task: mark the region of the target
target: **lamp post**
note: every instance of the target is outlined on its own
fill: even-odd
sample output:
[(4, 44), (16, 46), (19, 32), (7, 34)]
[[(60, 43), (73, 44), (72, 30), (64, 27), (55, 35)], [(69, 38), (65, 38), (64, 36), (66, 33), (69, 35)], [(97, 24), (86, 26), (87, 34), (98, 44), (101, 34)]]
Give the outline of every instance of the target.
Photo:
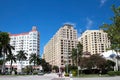
[[(120, 70), (118, 68), (118, 59), (116, 57), (116, 71)], [(119, 51), (120, 49), (118, 47), (116, 50), (117, 57), (118, 57)]]
[(78, 72), (78, 78), (79, 76), (79, 71), (78, 60), (78, 48), (77, 50), (77, 66), (78, 70), (77, 74)]
[(66, 66), (67, 70), (67, 75), (68, 73), (68, 58), (69, 60), (68, 56), (68, 52), (67, 54), (67, 61), (65, 62), (67, 62)]

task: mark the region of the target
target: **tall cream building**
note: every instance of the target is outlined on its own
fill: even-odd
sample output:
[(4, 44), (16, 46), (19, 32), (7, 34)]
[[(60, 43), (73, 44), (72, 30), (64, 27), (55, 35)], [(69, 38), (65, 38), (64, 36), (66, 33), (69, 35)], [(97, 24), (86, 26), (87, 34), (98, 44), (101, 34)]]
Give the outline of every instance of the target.
[(66, 24), (60, 28), (56, 33), (45, 46), (44, 49), (44, 51), (43, 58), (53, 66), (55, 65), (58, 66), (65, 66), (67, 64), (71, 64), (72, 62), (71, 57), (70, 59), (70, 54), (72, 50), (72, 48), (76, 48), (77, 44), (77, 31), (78, 30), (74, 29), (73, 25), (67, 24)]
[[(18, 51), (22, 50), (29, 55), (27, 55), (27, 60), (23, 61), (22, 62), (22, 68), (23, 68), (28, 65), (31, 65), (29, 63), (29, 59), (30, 55), (34, 53), (38, 55), (39, 55), (40, 51), (40, 35), (35, 26), (33, 26), (31, 31), (25, 33), (15, 34), (10, 34), (10, 44), (16, 49), (11, 51), (13, 52), (11, 53), (14, 53), (14, 55), (18, 54)], [(13, 63), (13, 67), (19, 69), (21, 68), (21, 64), (18, 60), (16, 63)], [(10, 67), (10, 62), (7, 62), (6, 65), (8, 67)]]
[(103, 30), (87, 30), (80, 36), (82, 37), (78, 38), (78, 42), (79, 40), (83, 45), (83, 52), (90, 52), (90, 54), (100, 54), (107, 51), (105, 50), (109, 48), (110, 48), (110, 41), (108, 40), (107, 33), (103, 32)]

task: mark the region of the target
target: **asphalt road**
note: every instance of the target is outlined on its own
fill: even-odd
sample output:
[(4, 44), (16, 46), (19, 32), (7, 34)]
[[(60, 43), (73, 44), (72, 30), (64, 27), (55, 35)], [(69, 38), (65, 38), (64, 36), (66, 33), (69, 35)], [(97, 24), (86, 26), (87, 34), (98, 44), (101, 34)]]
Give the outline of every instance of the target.
[(110, 77), (99, 77), (85, 78), (81, 77), (83, 78), (68, 78), (70, 77), (66, 78), (59, 78), (58, 75), (57, 75), (53, 73), (51, 74), (46, 74), (42, 76), (38, 75), (40, 76), (36, 75), (32, 75), (18, 76), (13, 76), (15, 75), (11, 76), (0, 76), (0, 80), (120, 80), (120, 76)]

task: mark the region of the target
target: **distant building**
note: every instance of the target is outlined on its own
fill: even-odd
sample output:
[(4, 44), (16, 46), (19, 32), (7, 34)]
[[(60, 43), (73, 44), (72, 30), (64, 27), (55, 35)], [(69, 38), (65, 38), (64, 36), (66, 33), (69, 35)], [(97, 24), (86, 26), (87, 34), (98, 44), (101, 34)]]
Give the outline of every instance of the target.
[(86, 52), (90, 52), (90, 54), (100, 54), (104, 52), (106, 52), (107, 49), (110, 48), (110, 40), (108, 38), (107, 33), (103, 32), (103, 30), (87, 30), (81, 35), (82, 36), (78, 38), (78, 42), (79, 40), (83, 46), (83, 52), (85, 53)]
[(55, 65), (60, 67), (61, 66), (65, 66), (67, 64), (72, 64), (72, 60), (71, 59), (70, 54), (72, 50), (72, 48), (76, 48), (77, 46), (77, 41), (78, 43), (77, 36), (77, 31), (78, 30), (74, 29), (73, 25), (67, 24), (66, 24), (60, 28), (56, 33), (44, 47), (44, 51), (43, 58), (49, 63), (53, 66)]
[[(18, 54), (18, 51), (22, 50), (29, 55), (27, 55), (27, 60), (23, 61), (22, 64), (22, 68), (23, 68), (28, 65), (29, 65), (29, 58), (32, 53), (34, 53), (38, 55), (39, 55), (40, 51), (40, 35), (35, 26), (33, 26), (31, 31), (26, 33), (14, 34), (10, 34), (10, 43), (14, 48), (15, 46), (15, 50), (12, 50), (12, 53), (14, 53), (14, 55)], [(16, 62), (18, 63), (13, 63), (13, 67), (19, 69), (21, 69), (21, 65), (19, 61)], [(6, 65), (6, 67), (10, 68), (10, 62), (7, 62)]]

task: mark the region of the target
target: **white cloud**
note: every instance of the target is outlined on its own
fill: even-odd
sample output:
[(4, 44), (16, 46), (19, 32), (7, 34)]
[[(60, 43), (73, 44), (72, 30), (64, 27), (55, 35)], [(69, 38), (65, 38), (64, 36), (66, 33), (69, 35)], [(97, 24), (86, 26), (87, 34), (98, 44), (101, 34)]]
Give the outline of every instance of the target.
[(92, 22), (94, 21), (89, 18), (86, 18), (87, 24), (86, 25), (86, 29), (90, 29), (93, 25), (94, 22)]
[(107, 1), (108, 0), (100, 0), (100, 7), (102, 7)]

